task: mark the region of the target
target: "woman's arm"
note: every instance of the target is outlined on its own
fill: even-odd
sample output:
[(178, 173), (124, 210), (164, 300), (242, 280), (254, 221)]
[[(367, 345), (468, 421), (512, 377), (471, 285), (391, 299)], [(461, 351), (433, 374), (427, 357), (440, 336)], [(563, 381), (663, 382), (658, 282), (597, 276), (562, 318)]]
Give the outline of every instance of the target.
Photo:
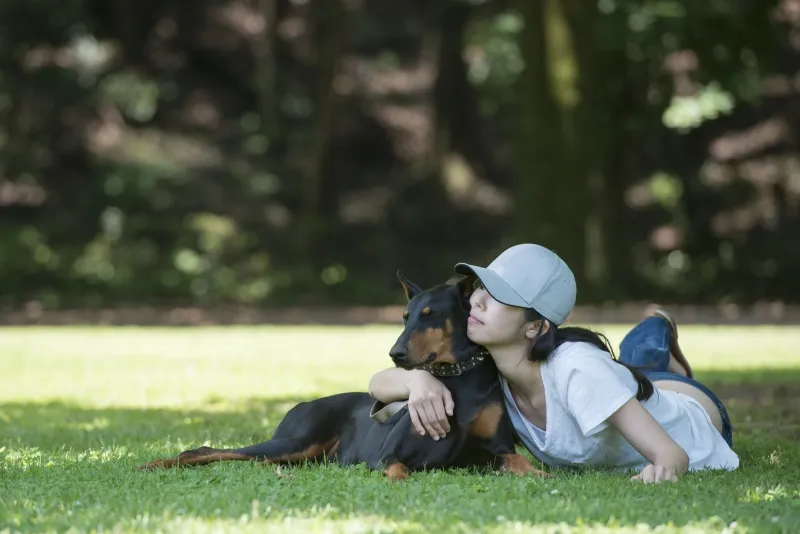
[(386, 404), (401, 400), (407, 400), (409, 397), (409, 390), (408, 385), (414, 373), (421, 371), (408, 370), (397, 367), (393, 367), (375, 373), (371, 378), (369, 384), (369, 394), (375, 399)]
[(422, 435), (427, 433), (435, 440), (445, 437), (450, 428), (447, 416), (452, 415), (454, 406), (450, 391), (437, 379), (425, 370), (407, 370), (399, 368), (390, 368), (376, 373), (371, 377), (369, 385), (369, 394), (377, 400), (386, 404), (400, 400), (408, 399), (408, 407), (412, 422), (416, 430)]
[(636, 398), (632, 398), (609, 417), (609, 423), (617, 429), (629, 443), (651, 463), (638, 475), (634, 476), (632, 480), (640, 480), (646, 483), (668, 480), (676, 481), (678, 475), (688, 471), (689, 458), (687, 454), (669, 435)]

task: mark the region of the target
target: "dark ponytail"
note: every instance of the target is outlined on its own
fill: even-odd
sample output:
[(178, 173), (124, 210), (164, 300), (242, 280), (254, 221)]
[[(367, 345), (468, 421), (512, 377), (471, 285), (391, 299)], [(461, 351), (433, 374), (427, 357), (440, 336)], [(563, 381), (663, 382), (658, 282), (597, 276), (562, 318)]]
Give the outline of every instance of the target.
[[(609, 341), (603, 334), (582, 327), (567, 327), (559, 328), (550, 322), (550, 328), (543, 334), (538, 335), (529, 355), (531, 361), (543, 362), (547, 361), (555, 349), (565, 342), (583, 342), (588, 343), (603, 351), (608, 352), (612, 360), (630, 370), (637, 382), (638, 388), (636, 399), (640, 401), (649, 399), (654, 394), (654, 387), (651, 381), (638, 370), (616, 359), (613, 349)], [(542, 321), (547, 320), (534, 309), (526, 308), (526, 321)]]

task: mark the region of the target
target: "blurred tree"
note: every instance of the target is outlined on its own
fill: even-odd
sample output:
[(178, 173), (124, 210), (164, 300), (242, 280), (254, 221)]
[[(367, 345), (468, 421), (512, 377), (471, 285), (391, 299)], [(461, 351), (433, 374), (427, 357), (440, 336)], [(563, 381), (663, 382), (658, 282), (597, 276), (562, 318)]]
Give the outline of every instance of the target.
[(44, 307), (89, 306), (130, 303), (383, 303), (399, 299), (394, 272), (399, 266), (423, 284), (444, 280), (455, 260), (486, 261), (510, 243), (535, 240), (558, 250), (573, 267), (581, 283), (581, 302), (638, 299), (704, 302), (800, 299), (800, 285), (793, 275), (800, 253), (787, 245), (800, 229), (797, 135), (798, 17), (785, 1), (603, 0), (590, 4), (569, 0), (520, 1), (502, 0), (341, 0), (302, 2), (279, 0), (118, 1), (70, 0), (54, 11), (39, 1), (0, 2), (0, 304), (13, 307), (34, 300)]
[[(594, 98), (592, 42), (596, 16), (594, 5), (568, 0), (549, 0), (541, 2), (517, 2), (524, 24), (520, 37), (521, 50), (525, 68), (519, 79), (518, 101), (519, 115), (517, 198), (517, 240), (537, 241), (555, 250), (572, 266), (579, 284), (583, 285), (589, 272), (598, 278), (600, 271), (589, 271), (587, 261), (587, 229), (602, 225), (593, 206), (602, 197), (598, 194), (599, 169), (595, 162), (593, 142), (598, 138), (591, 115), (592, 106), (598, 99)], [(602, 247), (594, 246), (590, 264), (595, 267), (602, 262)]]

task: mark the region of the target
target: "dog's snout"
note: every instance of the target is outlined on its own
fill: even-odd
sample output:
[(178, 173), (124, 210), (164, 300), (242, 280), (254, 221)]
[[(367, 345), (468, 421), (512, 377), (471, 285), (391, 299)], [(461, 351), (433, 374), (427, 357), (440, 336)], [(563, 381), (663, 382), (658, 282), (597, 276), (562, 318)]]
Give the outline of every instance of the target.
[(404, 361), (407, 357), (407, 352), (406, 347), (402, 344), (398, 343), (393, 346), (389, 353), (390, 357), (395, 361)]

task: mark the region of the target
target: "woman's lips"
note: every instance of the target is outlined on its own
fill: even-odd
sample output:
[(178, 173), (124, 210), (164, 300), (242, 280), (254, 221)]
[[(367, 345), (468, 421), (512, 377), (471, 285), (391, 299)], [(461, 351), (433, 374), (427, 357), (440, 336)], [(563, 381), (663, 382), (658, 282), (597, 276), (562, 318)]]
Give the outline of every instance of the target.
[(471, 324), (483, 324), (482, 321), (479, 320), (472, 315), (471, 314), (468, 318), (468, 323)]

